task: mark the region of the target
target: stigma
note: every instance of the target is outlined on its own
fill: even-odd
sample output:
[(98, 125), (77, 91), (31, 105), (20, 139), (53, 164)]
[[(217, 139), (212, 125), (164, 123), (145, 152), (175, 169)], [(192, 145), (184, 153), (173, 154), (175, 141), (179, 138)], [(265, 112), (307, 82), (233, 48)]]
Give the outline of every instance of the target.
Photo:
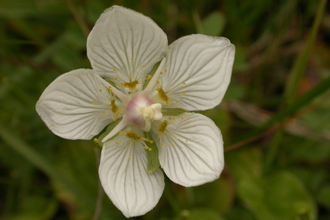
[(163, 116), (161, 111), (162, 105), (159, 103), (153, 103), (153, 101), (148, 97), (143, 95), (139, 95), (132, 98), (127, 105), (126, 110), (126, 114), (129, 120), (134, 124), (140, 127), (143, 131), (148, 132), (150, 131), (152, 122), (156, 120), (160, 120)]

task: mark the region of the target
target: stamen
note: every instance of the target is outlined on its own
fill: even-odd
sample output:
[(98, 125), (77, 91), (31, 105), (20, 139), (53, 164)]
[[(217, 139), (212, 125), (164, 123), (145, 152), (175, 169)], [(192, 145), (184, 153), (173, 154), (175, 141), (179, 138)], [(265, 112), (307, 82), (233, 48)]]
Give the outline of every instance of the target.
[(154, 75), (148, 84), (144, 91), (141, 92), (141, 95), (149, 96), (151, 93), (152, 89), (153, 89), (163, 67), (165, 65), (166, 59), (165, 57), (161, 62), (156, 71)]
[[(147, 138), (146, 139), (143, 135), (139, 136), (134, 132), (130, 130), (125, 131), (126, 134), (125, 137), (131, 139), (131, 144), (132, 142), (132, 141), (136, 141), (140, 143), (143, 148), (149, 151), (152, 151), (152, 148), (149, 147), (146, 143), (146, 142), (153, 143), (153, 140), (151, 140)], [(123, 134), (123, 133), (124, 132), (120, 133)]]
[(158, 130), (160, 134), (163, 134), (165, 132), (167, 125), (168, 127), (168, 122), (169, 121), (165, 120), (159, 125)]
[(159, 87), (156, 89), (158, 98), (155, 98), (156, 100), (159, 99), (162, 101), (164, 101), (169, 107), (173, 107), (173, 103), (178, 104), (179, 102), (180, 101), (175, 99), (179, 99), (183, 96), (186, 96), (186, 94), (184, 93), (180, 95), (176, 95), (176, 96), (171, 95), (171, 97), (168, 96), (168, 94), (187, 84), (185, 82), (165, 92), (160, 82), (158, 81), (156, 81), (156, 85)]
[(131, 90), (135, 90), (137, 85), (140, 84), (138, 80), (135, 80), (133, 81), (121, 83), (119, 84), (122, 86)]

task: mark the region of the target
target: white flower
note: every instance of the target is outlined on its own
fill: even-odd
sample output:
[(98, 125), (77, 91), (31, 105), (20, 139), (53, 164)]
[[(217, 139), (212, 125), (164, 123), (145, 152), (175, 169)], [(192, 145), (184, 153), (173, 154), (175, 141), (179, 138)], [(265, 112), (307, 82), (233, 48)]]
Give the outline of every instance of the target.
[[(142, 215), (151, 210), (157, 203), (164, 189), (164, 181), (163, 170), (172, 181), (183, 186), (194, 186), (215, 180), (219, 177), (224, 165), (222, 136), (217, 126), (208, 118), (200, 114), (183, 112), (211, 109), (220, 103), (229, 83), (234, 57), (235, 49), (228, 39), (221, 37), (211, 37), (197, 34), (180, 38), (168, 46), (166, 34), (149, 18), (132, 10), (114, 5), (102, 14), (88, 37), (87, 44), (87, 54), (93, 69), (79, 69), (63, 74), (47, 87), (37, 103), (36, 110), (52, 132), (61, 137), (69, 139), (90, 139), (101, 132), (106, 126), (115, 127), (100, 138), (103, 143), (99, 174), (103, 188), (114, 204), (127, 217)], [(157, 169), (160, 162), (161, 169)]]

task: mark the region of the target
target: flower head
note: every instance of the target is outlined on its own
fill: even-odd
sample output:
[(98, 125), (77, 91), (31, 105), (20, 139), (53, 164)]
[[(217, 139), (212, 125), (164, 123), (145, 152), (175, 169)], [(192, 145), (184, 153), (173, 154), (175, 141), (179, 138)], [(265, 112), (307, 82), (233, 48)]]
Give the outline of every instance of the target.
[(162, 169), (174, 183), (189, 187), (212, 181), (218, 178), (224, 166), (222, 137), (219, 129), (210, 119), (200, 114), (186, 112), (211, 109), (220, 103), (229, 83), (234, 57), (235, 49), (228, 39), (221, 37), (211, 37), (198, 34), (180, 38), (168, 46), (166, 34), (149, 18), (137, 12), (118, 6), (113, 6), (105, 11), (97, 21), (87, 40), (87, 54), (93, 69), (78, 69), (61, 75), (45, 89), (36, 106), (37, 111), (49, 129), (58, 136), (69, 139), (92, 139), (108, 126), (114, 129), (98, 137), (103, 144), (99, 172), (100, 180), (105, 191), (115, 205), (128, 217), (145, 214), (156, 205), (164, 189), (164, 178)]

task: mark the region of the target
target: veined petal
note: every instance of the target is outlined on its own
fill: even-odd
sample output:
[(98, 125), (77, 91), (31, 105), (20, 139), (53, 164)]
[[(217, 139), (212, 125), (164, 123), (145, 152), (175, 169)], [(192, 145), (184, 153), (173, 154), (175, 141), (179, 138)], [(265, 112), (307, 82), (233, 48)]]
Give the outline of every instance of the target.
[(159, 169), (153, 173), (148, 173), (147, 168), (148, 161), (147, 156), (142, 144), (138, 139), (142, 133), (141, 131), (130, 131), (128, 125), (126, 131), (120, 132), (120, 134), (109, 141), (104, 143), (102, 151), (99, 172), (100, 180), (105, 191), (115, 206), (127, 217), (137, 216), (142, 215), (154, 208), (161, 197), (164, 187), (164, 177), (162, 171)]
[(87, 42), (87, 54), (91, 62), (92, 67), (103, 76), (115, 82), (123, 92), (125, 88), (134, 89), (136, 87), (141, 88), (146, 76), (155, 64), (162, 59), (167, 48), (167, 39), (166, 35), (154, 21), (142, 14), (126, 8), (118, 6), (113, 6), (105, 11), (99, 18), (89, 36)]
[(229, 83), (234, 59), (235, 47), (228, 39), (221, 37), (212, 37), (198, 34), (180, 38), (171, 44), (167, 53), (166, 59), (166, 63), (158, 80), (157, 94), (158, 98), (171, 107), (181, 108), (187, 110), (204, 110), (212, 108), (220, 103), (224, 95)]
[(222, 134), (219, 129), (212, 120), (200, 114), (190, 113), (185, 113), (175, 117), (164, 117), (165, 120), (157, 126), (154, 126), (152, 131), (154, 139), (159, 149), (159, 159), (161, 166), (168, 177), (174, 182), (187, 187), (200, 185), (214, 180), (218, 178), (224, 166)]
[(119, 116), (120, 107), (120, 103), (108, 89), (109, 84), (99, 76), (89, 69), (78, 69), (64, 74), (55, 79), (44, 91), (41, 96), (36, 105), (36, 110), (42, 119), (51, 131), (62, 138), (71, 139), (90, 139), (101, 131), (105, 126), (109, 124)]

